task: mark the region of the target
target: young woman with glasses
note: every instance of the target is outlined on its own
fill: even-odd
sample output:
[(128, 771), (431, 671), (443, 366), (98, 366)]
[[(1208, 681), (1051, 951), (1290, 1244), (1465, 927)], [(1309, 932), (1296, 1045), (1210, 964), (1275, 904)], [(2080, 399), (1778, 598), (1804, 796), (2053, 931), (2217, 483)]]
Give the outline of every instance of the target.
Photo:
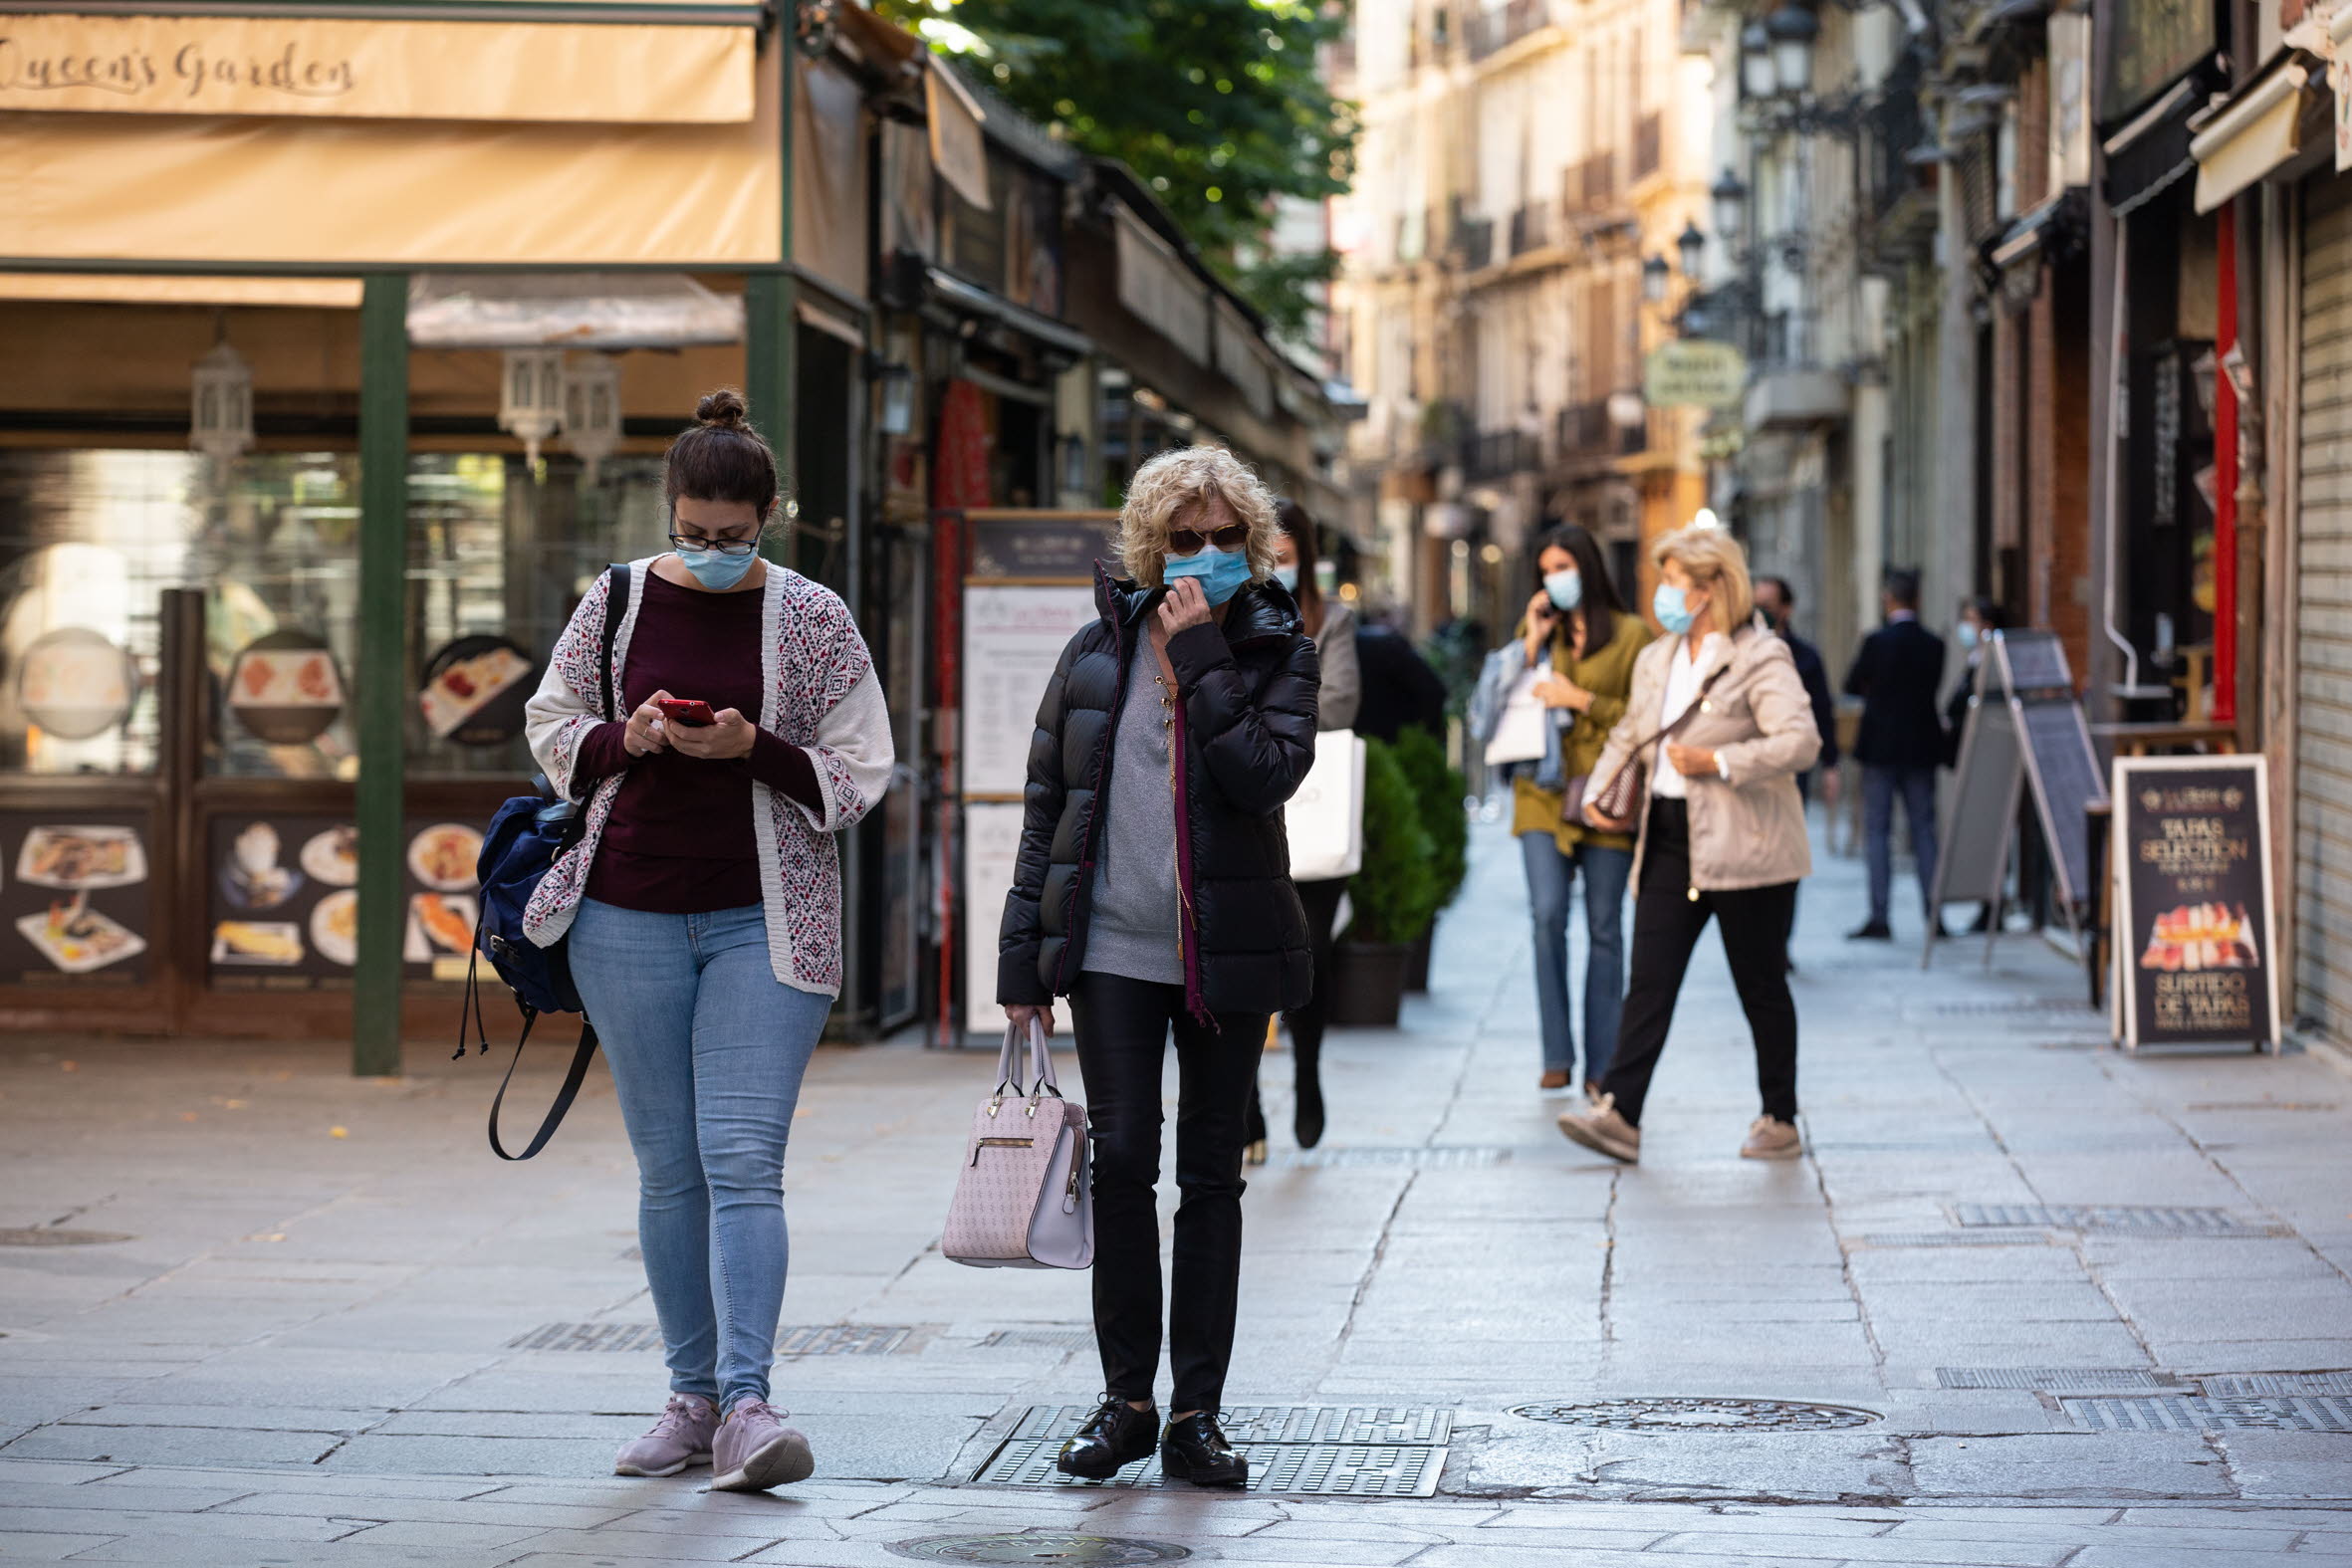
[[(672, 443), (664, 466), (671, 552), (632, 563), (626, 603), (610, 603), (604, 577), (581, 601), (528, 710), (531, 751), (559, 791), (588, 801), (584, 839), (545, 876), (526, 924), (543, 946), (569, 933), (571, 970), (606, 1052), (640, 1175), (639, 1236), (670, 1375), (670, 1399), (658, 1424), (618, 1454), (617, 1474), (658, 1476), (713, 1462), (713, 1489), (762, 1490), (813, 1473), (810, 1444), (768, 1400), (788, 1256), (780, 1173), (802, 1078), (841, 983), (840, 884), (833, 835), (861, 819), (887, 787), (893, 763), (889, 724), (866, 646), (838, 596), (756, 553), (779, 496), (775, 458), (733, 391), (703, 397), (694, 424)], [(613, 692), (599, 693), (601, 631), (614, 616)]]
[[(1262, 482), (1227, 450), (1198, 446), (1158, 455), (1135, 473), (1121, 515), (1117, 549), (1130, 578), (1097, 577), (1098, 620), (1072, 637), (1046, 689), (1032, 743), (1021, 848), (1003, 919), (999, 995), (1018, 1026), (1054, 1027), (1053, 999), (1069, 996), (1094, 1144), (1093, 1315), (1106, 1388), (1101, 1404), (1057, 1460), (1063, 1473), (1100, 1479), (1159, 1451), (1164, 1472), (1203, 1485), (1244, 1485), (1248, 1466), (1217, 1426), (1236, 1325), (1246, 1117), (1270, 1013), (1304, 1004), (1310, 992), (1310, 933), (1289, 867), (1283, 808), (1312, 765), (1319, 664), (1291, 595), (1275, 584), (1276, 505)], [(1162, 1431), (1153, 1405), (1162, 1326), (1158, 1213), (1163, 1062), (1172, 1029), (1179, 1066), (1173, 1277), (1167, 1327), (1174, 1372), (1173, 1417)]]

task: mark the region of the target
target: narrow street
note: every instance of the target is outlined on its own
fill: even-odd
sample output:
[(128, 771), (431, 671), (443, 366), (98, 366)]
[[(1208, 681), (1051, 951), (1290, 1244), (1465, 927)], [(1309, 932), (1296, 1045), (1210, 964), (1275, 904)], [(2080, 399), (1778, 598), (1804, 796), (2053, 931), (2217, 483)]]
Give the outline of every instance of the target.
[[(1036, 1484), (1070, 1408), (1096, 1394), (1082, 1276), (959, 1268), (934, 1248), (968, 1116), (990, 1064), (901, 1046), (823, 1051), (810, 1077), (788, 1175), (795, 1257), (777, 1395), (817, 1446), (819, 1478), (769, 1497), (700, 1494), (701, 1471), (662, 1481), (612, 1478), (609, 1456), (660, 1402), (663, 1378), (633, 1243), (633, 1170), (602, 1070), (548, 1154), (523, 1167), (495, 1163), (480, 1130), (499, 1064), (412, 1050), (403, 1080), (353, 1081), (340, 1048), (0, 1039), (2, 1226), (105, 1233), (90, 1245), (10, 1232), (0, 1252), (0, 1561), (578, 1567), (732, 1560), (835, 1568), (928, 1560), (1404, 1565), (1941, 1563), (2055, 1568), (2227, 1568), (2258, 1562), (2352, 1564), (2352, 1078), (2319, 1054), (2123, 1058), (2081, 1003), (2079, 974), (2034, 938), (1953, 943), (1922, 973), (1913, 917), (1893, 947), (1843, 942), (1861, 907), (1859, 861), (1819, 857), (1796, 942), (1808, 1159), (1767, 1166), (1735, 1157), (1755, 1105), (1745, 1032), (1715, 944), (1702, 948), (1647, 1119), (1643, 1166), (1616, 1170), (1565, 1144), (1534, 1088), (1533, 1010), (1515, 846), (1484, 829), (1465, 896), (1443, 925), (1433, 988), (1398, 1032), (1341, 1033), (1326, 1051), (1331, 1132), (1309, 1156), (1289, 1145), (1286, 1054), (1265, 1068), (1276, 1155), (1252, 1180), (1242, 1340), (1229, 1392), (1265, 1488), (1247, 1496)], [(545, 1104), (565, 1053), (544, 1051), (517, 1098)], [(1024, 1542), (916, 1545), (1027, 1531)]]

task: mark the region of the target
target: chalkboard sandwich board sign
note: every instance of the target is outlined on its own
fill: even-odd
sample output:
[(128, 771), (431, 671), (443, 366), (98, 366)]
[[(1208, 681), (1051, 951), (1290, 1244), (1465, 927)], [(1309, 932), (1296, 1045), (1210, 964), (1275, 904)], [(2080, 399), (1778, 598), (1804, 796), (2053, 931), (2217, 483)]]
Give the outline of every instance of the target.
[(2260, 756), (2118, 758), (2112, 767), (2117, 853), (2113, 856), (2120, 1034), (2125, 1045), (2240, 1043), (2276, 1049), (2281, 1025), (2274, 949), (2275, 914), (2268, 841), (2266, 759)]

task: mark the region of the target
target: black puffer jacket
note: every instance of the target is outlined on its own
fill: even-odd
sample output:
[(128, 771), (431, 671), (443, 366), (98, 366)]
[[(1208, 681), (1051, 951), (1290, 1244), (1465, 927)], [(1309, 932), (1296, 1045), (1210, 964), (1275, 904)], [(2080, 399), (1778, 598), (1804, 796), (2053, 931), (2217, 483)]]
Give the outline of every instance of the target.
[[(1193, 627), (1170, 639), (1167, 650), (1183, 698), (1172, 742), (1183, 762), (1177, 853), (1188, 1006), (1197, 1017), (1222, 1012), (1272, 1012), (1303, 1005), (1311, 990), (1311, 963), (1306, 922), (1290, 874), (1284, 808), (1313, 763), (1319, 669), (1294, 600), (1278, 583), (1253, 581), (1230, 598), (1223, 623)], [(1043, 697), (1030, 754), (1023, 840), (1001, 930), (999, 1001), (1041, 1005), (1069, 992), (1082, 968), (1095, 857), (1125, 685), (1164, 591), (1097, 574), (1099, 620), (1071, 638)]]

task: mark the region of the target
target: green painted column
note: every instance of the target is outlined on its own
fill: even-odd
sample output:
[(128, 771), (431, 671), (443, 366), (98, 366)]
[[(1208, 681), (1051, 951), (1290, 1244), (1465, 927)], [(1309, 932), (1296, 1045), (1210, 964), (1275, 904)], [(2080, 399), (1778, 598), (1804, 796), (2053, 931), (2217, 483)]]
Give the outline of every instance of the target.
[[(795, 209), (794, 125), (800, 57), (795, 34), (798, 5), (782, 7), (776, 44), (784, 53), (780, 74), (780, 270), (750, 273), (746, 282), (746, 353), (745, 388), (752, 423), (769, 441), (777, 456), (786, 504), (795, 492), (797, 357), (797, 280), (788, 269), (794, 254)], [(779, 564), (794, 565), (794, 531), (780, 507), (779, 524), (764, 538), (762, 555)]]
[(400, 1004), (404, 926), (404, 729), (407, 691), (405, 655), (408, 453), (408, 344), (406, 335), (407, 277), (400, 273), (367, 276), (363, 283), (358, 433), (360, 485), (355, 732), (359, 764), (355, 817), (358, 835), (357, 946), (353, 1001), (353, 1070), (356, 1075), (386, 1075), (400, 1072)]

